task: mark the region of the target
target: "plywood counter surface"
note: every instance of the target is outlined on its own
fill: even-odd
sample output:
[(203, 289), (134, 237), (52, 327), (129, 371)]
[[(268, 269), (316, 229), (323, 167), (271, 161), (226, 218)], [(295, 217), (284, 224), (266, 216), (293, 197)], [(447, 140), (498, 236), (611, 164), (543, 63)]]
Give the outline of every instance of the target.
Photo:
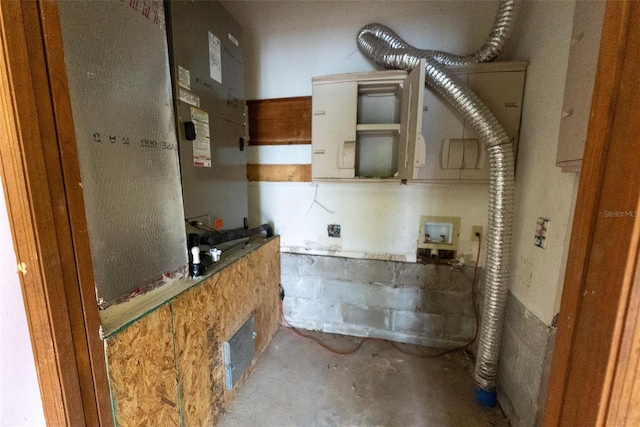
[(268, 242), (279, 237), (266, 238), (262, 236), (257, 236), (233, 248), (227, 257), (225, 252), (220, 261), (212, 265), (203, 276), (196, 278), (187, 277), (140, 295), (125, 302), (111, 306), (99, 312), (100, 316), (103, 337), (107, 338), (138, 319), (156, 309), (182, 293), (205, 282), (215, 274), (232, 265), (240, 259), (250, 254)]
[[(256, 243), (244, 253), (240, 254), (200, 282), (178, 293), (112, 332), (106, 339), (107, 362), (116, 424), (121, 426), (138, 425), (177, 425), (192, 426), (213, 425), (257, 360), (277, 331), (280, 273), (280, 257), (279, 238), (275, 237)], [(257, 335), (255, 342), (255, 357), (251, 366), (232, 390), (225, 390), (223, 343), (250, 315), (254, 316)]]

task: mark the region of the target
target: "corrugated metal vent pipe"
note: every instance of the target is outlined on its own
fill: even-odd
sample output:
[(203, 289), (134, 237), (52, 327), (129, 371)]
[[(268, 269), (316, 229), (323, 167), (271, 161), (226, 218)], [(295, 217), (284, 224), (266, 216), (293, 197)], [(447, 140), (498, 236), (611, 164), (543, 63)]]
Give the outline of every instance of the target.
[(475, 374), (476, 380), (476, 400), (482, 405), (493, 406), (496, 402), (496, 385), (499, 355), (508, 288), (512, 232), (514, 185), (514, 157), (512, 144), (503, 127), (487, 107), (469, 88), (465, 87), (446, 66), (463, 65), (494, 60), (504, 48), (512, 32), (514, 10), (518, 0), (504, 0), (500, 2), (492, 30), (485, 44), (475, 53), (463, 57), (439, 51), (418, 49), (409, 45), (390, 29), (380, 24), (369, 24), (360, 30), (357, 39), (360, 50), (374, 62), (385, 68), (412, 70), (422, 58), (426, 58), (426, 82), (452, 104), (468, 121), (480, 137), (489, 155), (490, 167), (489, 223), (487, 237), (485, 300), (479, 342)]

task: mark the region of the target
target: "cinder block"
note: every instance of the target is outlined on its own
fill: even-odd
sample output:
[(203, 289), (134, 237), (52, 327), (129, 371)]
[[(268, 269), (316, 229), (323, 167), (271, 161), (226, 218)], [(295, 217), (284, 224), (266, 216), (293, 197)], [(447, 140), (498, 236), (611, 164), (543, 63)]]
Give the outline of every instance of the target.
[(329, 333), (333, 333), (357, 337), (379, 337), (380, 334), (378, 330), (373, 330), (370, 328), (366, 328), (361, 326), (342, 323), (323, 323), (323, 331)]
[(444, 316), (444, 338), (451, 339), (463, 339), (468, 340), (472, 338), (474, 334), (476, 322), (475, 317), (454, 315)]
[(281, 253), (281, 275), (299, 275), (299, 264), (301, 255), (294, 254), (288, 253)]
[(539, 380), (534, 383), (527, 383), (520, 377), (521, 373), (518, 369), (510, 376), (506, 371), (499, 371), (499, 386), (508, 398), (519, 422), (514, 424), (524, 427), (532, 427), (536, 425), (536, 421), (538, 410), (537, 398), (540, 384)]
[(426, 287), (428, 278), (435, 276), (435, 264), (406, 263), (396, 263), (395, 284), (401, 286), (405, 286)]
[(513, 374), (516, 374), (517, 359), (523, 352), (521, 342), (511, 329), (505, 328), (505, 329), (502, 335), (500, 358), (500, 364), (505, 366), (503, 367), (508, 370)]
[(313, 300), (317, 298), (317, 283), (313, 280), (308, 280), (303, 277), (297, 275), (281, 274), (281, 283), (285, 292), (285, 299), (289, 297), (299, 297)]
[(395, 263), (390, 261), (359, 259), (348, 259), (345, 260), (347, 280), (355, 282), (377, 284), (384, 284), (393, 285), (394, 283), (395, 271)]
[(521, 353), (520, 344), (517, 338), (512, 331), (505, 329), (502, 338), (498, 373), (500, 378), (500, 382), (505, 392), (509, 397), (520, 391), (524, 387), (519, 382), (517, 370), (518, 358)]
[[(424, 265), (420, 264), (402, 263), (397, 263), (396, 270), (396, 284), (408, 286), (418, 286), (426, 289), (465, 292), (471, 290), (472, 282), (475, 268), (471, 266), (456, 266), (429, 264)], [(482, 269), (478, 268), (478, 276), (482, 273)]]
[(519, 419), (521, 425), (531, 426), (535, 425), (537, 413), (539, 412), (540, 392), (549, 343), (548, 327), (527, 310), (516, 298), (509, 294), (504, 332), (502, 342), (499, 371), (501, 391), (509, 400), (513, 410)]
[(480, 295), (484, 296), (485, 295), (486, 283), (486, 271), (484, 268), (480, 268), (482, 269), (479, 269), (479, 277), (477, 283), (477, 291)]
[(292, 318), (293, 308), (293, 307), (296, 303), (296, 302), (295, 298), (285, 298), (282, 305), (284, 318), (288, 320)]
[(303, 298), (290, 298), (288, 302), (286, 296), (285, 299), (284, 312), (287, 319), (310, 321), (327, 322), (337, 322), (341, 321), (340, 312), (340, 308), (338, 304), (326, 301), (316, 300), (311, 300)]
[(549, 327), (532, 313), (509, 291), (507, 302), (505, 317), (505, 326), (512, 329), (514, 333), (523, 343), (526, 347), (533, 351), (536, 351), (542, 348), (546, 348)]
[(421, 293), (421, 301), (420, 312), (438, 314), (453, 314), (471, 316), (475, 315), (472, 302), (471, 293), (465, 293), (434, 290), (423, 290)]
[(551, 364), (553, 353), (556, 334), (557, 330), (552, 328), (549, 331), (545, 352), (542, 372), (540, 384), (540, 392), (537, 399), (537, 403), (542, 413), (544, 411), (546, 402), (546, 390), (548, 390), (549, 383), (551, 370)]
[(536, 349), (529, 349), (525, 347), (526, 351), (518, 356), (516, 366), (516, 371), (518, 375), (518, 381), (525, 390), (532, 402), (537, 402), (540, 389), (540, 385), (542, 378), (543, 368), (546, 346), (543, 345)]
[(373, 285), (335, 280), (312, 279), (318, 281), (319, 297), (325, 300), (335, 302), (346, 302), (358, 305), (368, 305), (368, 300), (369, 288)]
[[(451, 270), (450, 274), (450, 278), (448, 290), (452, 291), (461, 292), (471, 292), (473, 283), (475, 267), (463, 266), (460, 267), (455, 267)], [(480, 268), (478, 268), (477, 276), (481, 275), (480, 274)], [(476, 276), (476, 284), (478, 278)]]
[(454, 267), (444, 264), (437, 264), (431, 273), (425, 277), (425, 289), (442, 290), (448, 290), (450, 287), (451, 275)]
[(360, 306), (343, 302), (341, 305), (342, 318), (345, 323), (375, 329), (389, 329), (389, 310), (375, 307)]
[(292, 327), (299, 329), (313, 331), (324, 331), (323, 326), (323, 322), (313, 320), (297, 319), (291, 319), (287, 318), (287, 324)]
[(422, 290), (420, 294), (420, 305), (417, 311), (423, 313), (440, 314), (444, 313), (442, 308), (438, 299), (438, 294), (442, 291), (432, 290)]
[(392, 314), (392, 329), (397, 332), (406, 333), (414, 333), (433, 338), (442, 338), (444, 334), (444, 320), (442, 316), (438, 315), (422, 313), (417, 313), (409, 311), (404, 311), (394, 310)]
[(302, 255), (299, 260), (299, 272), (301, 276), (308, 277), (313, 277), (337, 280), (346, 280), (345, 258), (337, 257), (310, 255)]
[[(532, 329), (529, 334), (521, 335), (522, 325), (515, 328), (508, 327), (505, 331), (505, 336), (513, 337), (517, 344), (514, 349), (506, 348), (506, 351), (513, 351), (517, 352), (516, 363), (516, 370), (520, 386), (525, 388), (532, 401), (537, 402), (547, 348), (548, 339), (547, 328), (545, 324), (534, 326), (536, 322), (531, 322), (531, 319), (523, 320), (516, 319), (515, 323), (533, 323), (529, 325)], [(533, 316), (530, 312), (528, 315)]]
[(395, 287), (387, 285), (369, 285), (368, 296), (366, 301), (367, 305), (394, 309), (415, 311), (420, 305), (420, 290), (415, 287)]

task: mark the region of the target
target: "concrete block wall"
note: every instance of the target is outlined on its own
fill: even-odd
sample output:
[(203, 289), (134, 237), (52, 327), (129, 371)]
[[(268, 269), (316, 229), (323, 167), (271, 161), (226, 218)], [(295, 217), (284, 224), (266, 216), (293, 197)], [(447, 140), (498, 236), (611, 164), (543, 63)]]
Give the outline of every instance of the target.
[(285, 319), (293, 326), (305, 329), (359, 336), (377, 337), (396, 341), (445, 348), (452, 348), (468, 342), (474, 333), (475, 319), (472, 301), (472, 282), (475, 269), (471, 266), (427, 265), (389, 261), (281, 253), (282, 284), (285, 291), (284, 310)]
[(498, 376), (498, 400), (512, 426), (517, 427), (531, 427), (539, 425), (543, 407), (543, 400), (545, 396), (555, 335), (555, 329), (548, 326), (532, 313), (510, 292), (508, 296), (505, 319), (505, 325), (502, 342)]

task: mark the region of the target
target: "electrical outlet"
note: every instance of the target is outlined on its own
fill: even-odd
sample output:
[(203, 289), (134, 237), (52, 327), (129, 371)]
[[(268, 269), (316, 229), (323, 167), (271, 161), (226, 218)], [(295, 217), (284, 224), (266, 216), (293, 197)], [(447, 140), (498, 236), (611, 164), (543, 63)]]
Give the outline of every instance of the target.
[(478, 233), (481, 237), (483, 232), (483, 227), (481, 226), (472, 226), (471, 237), (471, 241), (479, 241), (479, 237), (477, 235)]
[(331, 237), (339, 238), (341, 235), (341, 226), (338, 224), (329, 224), (327, 228), (328, 232), (328, 236)]

